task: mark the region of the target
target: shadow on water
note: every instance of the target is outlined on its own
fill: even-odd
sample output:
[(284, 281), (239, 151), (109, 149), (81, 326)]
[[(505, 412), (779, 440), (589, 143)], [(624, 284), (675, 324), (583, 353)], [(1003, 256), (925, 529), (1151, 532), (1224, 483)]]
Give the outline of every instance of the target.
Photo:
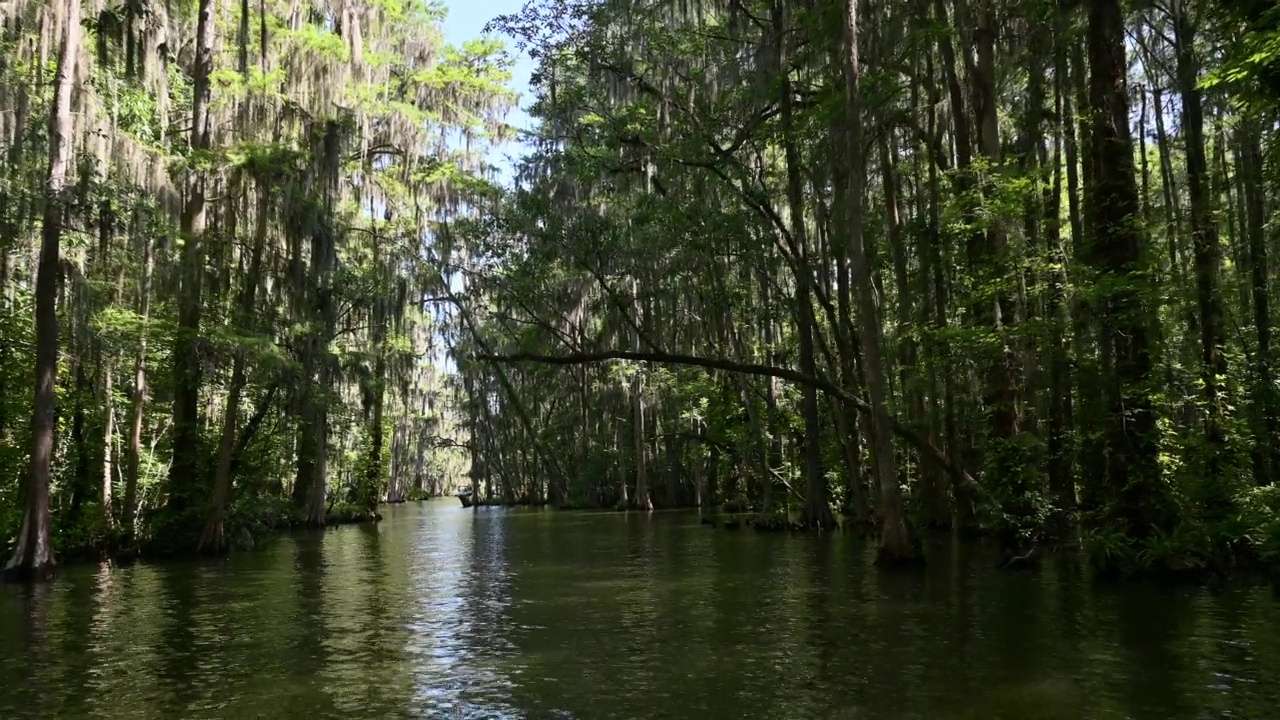
[[(290, 600), (293, 608), (288, 625), (287, 658), (290, 674), (306, 678), (316, 677), (326, 670), (329, 658), (327, 638), (328, 630), (324, 625), (325, 597), (327, 574), (323, 532), (309, 531), (304, 534), (295, 534), (292, 538), (292, 591)], [(304, 701), (312, 712), (335, 712), (328, 687), (313, 688)]]
[(1095, 587), (1071, 558), (1049, 558), (1037, 573), (1009, 574), (994, 570), (989, 547), (931, 539), (928, 567), (910, 572), (881, 572), (873, 567), (874, 548), (851, 535), (795, 536), (709, 530), (691, 513), (569, 513), (491, 508), (468, 512), (447, 501), (387, 507), (384, 523), (287, 536), (249, 553), (218, 560), (70, 568), (56, 584), (31, 588), (0, 587), (0, 717), (199, 718), (287, 717), (578, 718), (878, 718), (934, 720), (986, 720), (1275, 718), (1280, 696), (1280, 606), (1263, 588), (1229, 585), (1219, 593), (1145, 586)]
[(56, 668), (56, 648), (53, 643), (49, 617), (50, 597), (55, 591), (51, 585), (37, 585), (29, 587), (9, 587), (6, 591), (6, 607), (0, 611), (0, 668), (3, 672), (0, 688), (7, 688), (12, 697), (0, 698), (0, 717), (38, 717), (48, 714), (55, 703), (37, 690), (46, 682), (50, 668)]
[(156, 601), (162, 612), (159, 638), (155, 645), (157, 685), (169, 694), (162, 702), (166, 706), (183, 709), (192, 707), (197, 699), (196, 684), (203, 677), (206, 681), (223, 664), (216, 652), (209, 657), (212, 662), (202, 670), (199, 666), (203, 656), (199, 620), (195, 615), (209, 605), (198, 594), (196, 574), (200, 568), (176, 565), (158, 576)]
[(1129, 674), (1123, 692), (1122, 702), (1129, 715), (1148, 716), (1160, 708), (1152, 706), (1152, 698), (1161, 698), (1160, 702), (1175, 706), (1185, 706), (1184, 661), (1190, 657), (1181, 646), (1196, 629), (1187, 627), (1188, 613), (1192, 611), (1192, 590), (1186, 588), (1158, 589), (1143, 585), (1108, 598), (1114, 605), (1114, 626), (1122, 661), (1132, 667), (1145, 668), (1144, 672)]

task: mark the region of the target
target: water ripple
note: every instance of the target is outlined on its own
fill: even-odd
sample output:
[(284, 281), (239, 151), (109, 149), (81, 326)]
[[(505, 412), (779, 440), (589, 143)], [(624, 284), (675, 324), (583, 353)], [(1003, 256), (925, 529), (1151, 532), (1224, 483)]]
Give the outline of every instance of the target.
[(134, 718), (358, 717), (535, 718), (1001, 718), (1269, 718), (1280, 704), (1280, 611), (1267, 593), (1243, 584), (1218, 594), (1146, 588), (1093, 589), (1072, 563), (1051, 563), (1038, 576), (1002, 576), (974, 546), (931, 547), (932, 564), (922, 573), (880, 573), (871, 569), (871, 549), (849, 537), (782, 537), (708, 531), (691, 515), (464, 511), (449, 502), (388, 508), (384, 523), (262, 541), (259, 551), (216, 561), (68, 568), (57, 584), (30, 589), (0, 588), (0, 718), (51, 717)]

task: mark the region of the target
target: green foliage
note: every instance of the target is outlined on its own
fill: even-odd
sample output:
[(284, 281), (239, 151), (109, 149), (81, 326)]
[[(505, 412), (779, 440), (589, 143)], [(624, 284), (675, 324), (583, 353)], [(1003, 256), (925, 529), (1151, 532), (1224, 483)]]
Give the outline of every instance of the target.
[[(339, 519), (364, 520), (394, 483), (389, 468), (428, 464), (437, 479), (457, 477), (456, 452), (419, 451), (435, 431), (453, 431), (442, 400), (447, 380), (421, 360), (437, 351), (440, 319), (418, 306), (418, 297), (447, 288), (439, 268), (453, 259), (423, 245), (442, 219), (460, 216), (497, 194), (482, 156), (506, 135), (511, 61), (498, 41), (487, 39), (449, 48), (442, 39), (443, 5), (433, 0), (374, 0), (360, 32), (363, 61), (357, 66), (352, 35), (323, 13), (294, 14), (287, 6), (255, 6), (248, 36), (238, 33), (238, 14), (214, 12), (216, 43), (209, 75), (211, 148), (192, 143), (195, 4), (152, 13), (123, 33), (121, 8), (87, 14), (85, 46), (76, 61), (73, 187), (61, 240), (60, 335), (56, 446), (50, 490), (56, 550), (69, 557), (110, 550), (193, 550), (215, 513), (211, 500), (227, 427), (232, 477), (224, 531), (234, 539), (305, 520), (292, 498), (295, 484), (310, 482), (299, 440), (323, 421), (326, 491), (350, 494), (362, 512), (334, 507)], [(48, 134), (57, 55), (40, 23), (7, 24), (0, 38), (9, 59), (0, 70), (0, 84), (10, 102), (5, 165), (0, 170), (0, 447), (0, 550), (7, 549), (22, 517), (20, 483), (26, 477), (34, 361), (31, 300), (49, 155)], [(199, 390), (195, 417), (172, 416), (190, 346)], [(124, 509), (136, 391), (141, 416), (135, 505)], [(382, 455), (373, 459), (366, 433), (374, 387), (384, 419)], [(204, 187), (203, 231), (195, 232), (191, 189)], [(195, 458), (189, 473), (169, 473), (186, 451)], [(199, 292), (198, 323), (186, 301)], [(227, 417), (232, 393), (240, 397), (238, 414)], [(195, 442), (175, 425), (198, 429)], [(109, 488), (113, 511), (99, 507)]]
[(341, 36), (329, 29), (310, 24), (304, 24), (299, 29), (288, 34), (289, 41), (296, 44), (299, 48), (316, 55), (324, 61), (344, 63), (349, 61), (348, 49)]
[(28, 473), (29, 425), (25, 418), (25, 412), (29, 406), (29, 389), (33, 384), (32, 364), (23, 360), (32, 357), (33, 328), (29, 321), (32, 299), (29, 293), (21, 292), (15, 294), (14, 304), (9, 308), (0, 302), (0, 551), (6, 551), (19, 531), (22, 515), (20, 500), (23, 496), (21, 488)]
[[(356, 506), (371, 509), (375, 508), (385, 493), (390, 476), (391, 462), (391, 446), (385, 439), (391, 437), (393, 429), (392, 421), (388, 418), (383, 419), (383, 434), (384, 440), (380, 455), (373, 457), (373, 432), (363, 433), (359, 454), (353, 464), (354, 486), (348, 496), (348, 501)], [(376, 468), (370, 468), (371, 462), (376, 463)]]
[(358, 503), (342, 502), (335, 504), (326, 511), (326, 523), (330, 525), (364, 522), (379, 519), (379, 514), (368, 506)]
[(986, 462), (982, 476), (987, 493), (984, 502), (983, 524), (1010, 550), (1023, 550), (1034, 546), (1042, 540), (1053, 510), (1051, 501), (1045, 489), (1039, 469), (1042, 465), (1043, 449), (1041, 440), (1026, 432), (1007, 439), (989, 438), (984, 447)]
[(120, 538), (118, 528), (107, 515), (103, 513), (100, 503), (95, 501), (86, 504), (78, 516), (70, 518), (55, 518), (58, 532), (55, 538), (55, 548), (59, 556), (65, 559), (75, 559), (90, 558), (108, 553), (119, 544)]
[(1236, 92), (1238, 99), (1270, 105), (1280, 96), (1280, 11), (1273, 4), (1258, 0), (1218, 0), (1244, 27), (1244, 31), (1232, 34), (1225, 62), (1212, 70), (1201, 81), (1201, 87), (1210, 90), (1227, 89)]
[(405, 495), (405, 500), (409, 502), (417, 502), (431, 499), (431, 493), (425, 488), (410, 488)]
[(1135, 571), (1140, 568), (1139, 560), (1141, 552), (1138, 542), (1120, 527), (1101, 525), (1097, 525), (1085, 530), (1082, 540), (1082, 545), (1090, 565), (1097, 571), (1105, 575), (1124, 575)]
[[(849, 158), (843, 36), (836, 6), (732, 4), (545, 2), (496, 22), (539, 62), (530, 109), (536, 121), (514, 187), (501, 187), (484, 153), (509, 136), (513, 59), (495, 38), (445, 45), (440, 2), (371, 0), (359, 39), (324, 13), (251, 7), (269, 39), (239, 36), (235, 13), (216, 13), (220, 41), (209, 78), (214, 147), (192, 149), (192, 5), (160, 19), (172, 53), (133, 68), (103, 17), (86, 19), (94, 50), (79, 60), (74, 191), (64, 238), (57, 455), (52, 490), (60, 551), (133, 541), (159, 547), (193, 546), (206, 524), (226, 425), (232, 471), (227, 532), (253, 534), (318, 518), (297, 507), (314, 478), (325, 487), (330, 522), (372, 518), (379, 498), (441, 494), (468, 471), (482, 494), (603, 505), (642, 493), (664, 506), (691, 502), (695, 476), (706, 498), (786, 526), (814, 483), (839, 504), (891, 496), (900, 488), (876, 478), (866, 418), (850, 420), (835, 396), (887, 385), (889, 413), (982, 479), (978, 522), (1009, 550), (1043, 543), (1055, 508), (1047, 484), (1046, 420), (1060, 421), (1057, 444), (1074, 469), (1090, 559), (1101, 571), (1188, 570), (1246, 555), (1276, 557), (1276, 506), (1248, 474), (1265, 439), (1254, 426), (1271, 402), (1252, 311), (1247, 211), (1237, 157), (1271, 117), (1255, 102), (1247, 115), (1214, 111), (1209, 179), (1226, 262), (1210, 271), (1225, 299), (1226, 365), (1216, 408), (1206, 406), (1200, 343), (1203, 255), (1189, 226), (1189, 137), (1152, 141), (1137, 177), (1105, 151), (1079, 156), (1102, 108), (1095, 96), (1044, 82), (1085, 37), (1078, 15), (1046, 2), (992, 9), (1002, 24), (1032, 19), (1055, 30), (1000, 49), (988, 106), (980, 67), (960, 63), (955, 101), (973, 116), (951, 117), (941, 44), (983, 39), (954, 31), (959, 20), (890, 7), (869, 24), (860, 81), (864, 150)], [(23, 146), (0, 171), (0, 248), (16, 260), (14, 304), (0, 320), (0, 535), (7, 543), (19, 519), (19, 479), (25, 476), (33, 356), (30, 297), (46, 167), (53, 63), (36, 66), (34, 29), (0, 32), (0, 87), (26, 92)], [(1207, 106), (1223, 109), (1276, 65), (1275, 16), (1263, 11), (1232, 20), (1198, 12)], [(799, 370), (841, 390), (821, 393), (818, 425), (804, 419), (801, 385), (766, 377), (632, 360), (568, 367), (490, 364), (477, 353), (559, 354), (628, 347)], [(96, 509), (106, 457), (123, 466), (138, 365), (146, 369), (135, 527)], [(919, 444), (895, 446), (894, 468), (909, 505), (943, 520), (947, 492), (936, 493)], [(1178, 86), (1166, 64), (1165, 19), (1141, 12), (1148, 47), (1135, 48), (1144, 92)], [(196, 418), (172, 417), (187, 366), (199, 371)], [(1141, 186), (1140, 211), (1109, 216), (1105, 201)], [(1132, 408), (1151, 404), (1157, 420), (1150, 437), (1138, 437)], [(1143, 446), (1128, 478), (1107, 473), (1131, 446)], [(190, 232), (195, 188), (205, 188), (204, 231)], [(808, 440), (816, 439), (823, 472), (806, 479)], [(170, 460), (192, 453), (191, 476), (169, 477)], [(860, 216), (849, 216), (849, 186), (861, 188)], [(327, 475), (307, 468), (310, 453), (324, 453)], [(154, 271), (144, 284), (142, 250), (154, 251)], [(815, 357), (802, 363), (799, 348), (811, 336)], [(985, 146), (991, 107), (997, 147)], [(1119, 348), (1144, 328), (1153, 339)], [(957, 148), (963, 119), (972, 147)], [(1065, 127), (1069, 99), (1080, 123)], [(881, 348), (879, 377), (867, 352)], [(857, 227), (867, 256), (852, 251)]]
[(256, 538), (275, 530), (300, 524), (302, 520), (301, 514), (289, 498), (273, 494), (240, 493), (230, 507), (228, 515), (228, 534), (234, 537), (242, 530), (247, 531), (252, 537)]
[(1274, 568), (1280, 568), (1280, 486), (1273, 485), (1243, 489), (1235, 498), (1236, 513), (1223, 528), (1225, 536), (1229, 539), (1242, 539), (1247, 545), (1247, 549)]

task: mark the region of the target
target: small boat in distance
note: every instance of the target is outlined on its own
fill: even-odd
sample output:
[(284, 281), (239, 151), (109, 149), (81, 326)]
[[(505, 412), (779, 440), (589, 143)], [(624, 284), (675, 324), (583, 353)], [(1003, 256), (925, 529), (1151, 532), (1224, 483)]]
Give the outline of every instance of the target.
[(471, 486), (463, 486), (457, 490), (456, 495), (460, 500), (463, 508), (470, 508), (473, 504), (473, 492)]

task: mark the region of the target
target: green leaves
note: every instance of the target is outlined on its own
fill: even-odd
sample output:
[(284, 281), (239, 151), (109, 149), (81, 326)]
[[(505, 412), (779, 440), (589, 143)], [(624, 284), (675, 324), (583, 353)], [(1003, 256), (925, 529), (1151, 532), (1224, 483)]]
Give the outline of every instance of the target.
[(1201, 88), (1227, 90), (1233, 94), (1232, 101), (1239, 103), (1255, 103), (1262, 107), (1273, 107), (1280, 98), (1280, 12), (1273, 4), (1251, 0), (1218, 0), (1245, 30), (1230, 34), (1225, 62), (1209, 71), (1200, 82)]

